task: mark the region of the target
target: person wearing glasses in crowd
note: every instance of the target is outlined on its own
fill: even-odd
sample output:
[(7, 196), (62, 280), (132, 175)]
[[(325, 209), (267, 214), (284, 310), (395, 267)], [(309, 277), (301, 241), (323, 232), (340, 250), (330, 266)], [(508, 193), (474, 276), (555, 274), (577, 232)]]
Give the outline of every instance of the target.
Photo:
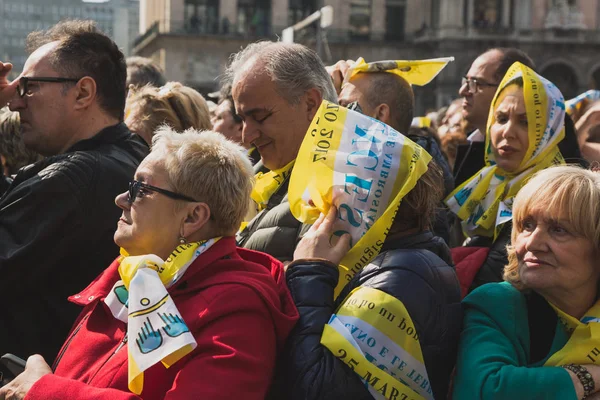
[(468, 137), (469, 143), (458, 146), (454, 170), (455, 183), (457, 187), (484, 166), (484, 146), (487, 120), (491, 103), (499, 84), (511, 65), (515, 62), (519, 62), (535, 70), (535, 62), (524, 52), (515, 48), (495, 48), (486, 51), (476, 58), (463, 78), (458, 93), (463, 98), (462, 105), (462, 112), (467, 125), (466, 130)]
[(83, 308), (52, 369), (38, 355), (29, 358), (25, 371), (0, 391), (0, 400), (9, 392), (16, 399), (146, 399), (176, 399), (200, 397), (210, 399), (264, 399), (271, 383), (278, 353), (299, 316), (286, 285), (283, 264), (266, 254), (237, 248), (234, 236), (249, 206), (253, 180), (253, 168), (242, 147), (216, 132), (191, 130), (181, 133), (163, 125), (153, 138), (152, 151), (141, 163), (128, 190), (116, 197), (115, 202), (122, 213), (113, 239), (121, 249), (121, 255), (83, 291), (69, 299)]
[(25, 64), (22, 74), (11, 83), (6, 78), (13, 65), (3, 62), (0, 74), (0, 107), (9, 102), (10, 109), (19, 113), (22, 137), (26, 147), (47, 157), (20, 170), (0, 201), (0, 299), (3, 306), (0, 322), (0, 355), (9, 352), (24, 358), (38, 352), (51, 361), (56, 356), (79, 310), (67, 301), (67, 297), (79, 291), (104, 269), (118, 249), (111, 239), (119, 214), (111, 200), (125, 189), (141, 160), (147, 155), (148, 147), (132, 135), (123, 122), (126, 72), (125, 59), (117, 45), (88, 21), (64, 21), (44, 32), (33, 32), (28, 36), (27, 45), (32, 52)]
[(125, 122), (131, 131), (143, 138), (146, 143), (150, 144), (154, 133), (160, 125), (166, 124), (178, 131), (183, 131), (190, 128), (201, 130), (210, 130), (212, 126), (210, 119), (208, 106), (203, 96), (192, 88), (185, 86), (178, 82), (167, 82), (163, 87), (156, 87), (148, 85), (140, 87), (130, 86), (126, 103)]
[[(512, 204), (519, 190), (533, 174), (552, 165), (565, 163), (559, 144), (565, 137), (564, 117), (565, 113), (563, 96), (556, 86), (524, 65), (517, 62), (507, 72), (493, 98), (486, 130), (485, 155), (485, 166), (454, 191), (445, 201), (449, 208), (459, 218), (461, 230), (468, 238), (463, 248), (453, 249), (453, 257), (457, 266), (457, 272), (465, 293), (486, 283), (502, 281), (504, 266), (508, 263), (506, 246), (510, 243), (510, 235), (512, 220)], [(463, 263), (456, 255), (460, 253), (469, 255)]]

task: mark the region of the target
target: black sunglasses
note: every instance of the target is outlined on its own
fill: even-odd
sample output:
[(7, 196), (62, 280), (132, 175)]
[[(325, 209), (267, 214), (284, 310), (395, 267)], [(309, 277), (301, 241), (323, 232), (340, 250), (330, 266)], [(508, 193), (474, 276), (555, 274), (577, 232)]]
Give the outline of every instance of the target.
[(196, 202), (198, 201), (190, 197), (167, 190), (163, 189), (134, 180), (129, 183), (128, 196), (127, 200), (129, 204), (133, 204), (133, 203), (140, 193), (140, 189), (143, 189), (159, 193), (176, 200), (183, 200), (192, 202)]
[(55, 83), (74, 82), (78, 82), (81, 78), (76, 79), (74, 78), (50, 77), (20, 77), (18, 85), (17, 92), (20, 97), (24, 97), (28, 92), (28, 86), (29, 82), (44, 82)]

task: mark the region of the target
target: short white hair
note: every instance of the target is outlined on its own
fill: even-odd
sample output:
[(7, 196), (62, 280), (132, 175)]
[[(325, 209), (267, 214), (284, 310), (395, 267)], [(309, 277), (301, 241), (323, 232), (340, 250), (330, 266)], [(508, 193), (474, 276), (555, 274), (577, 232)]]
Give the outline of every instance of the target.
[(193, 129), (188, 129), (182, 133), (177, 132), (168, 126), (161, 126), (156, 132), (152, 140), (151, 156), (165, 169), (169, 182), (175, 191), (208, 205), (217, 230), (216, 235), (230, 235), (239, 229), (250, 203), (250, 195), (254, 181), (252, 165), (247, 155), (247, 150), (214, 131), (200, 131)]

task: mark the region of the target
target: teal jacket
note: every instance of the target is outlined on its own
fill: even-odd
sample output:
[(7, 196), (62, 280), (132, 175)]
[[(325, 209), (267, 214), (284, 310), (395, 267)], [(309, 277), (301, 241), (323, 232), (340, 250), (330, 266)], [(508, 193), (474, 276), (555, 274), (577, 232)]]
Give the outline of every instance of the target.
[(530, 343), (527, 302), (524, 295), (507, 282), (482, 285), (463, 300), (464, 313), (463, 328), (460, 341), (453, 395), (453, 400), (471, 400), (482, 399), (487, 400), (548, 399), (577, 400), (573, 383), (567, 371), (560, 367), (543, 367), (547, 359), (566, 344), (568, 337), (564, 329), (558, 322), (549, 354), (542, 360), (534, 364), (530, 363)]

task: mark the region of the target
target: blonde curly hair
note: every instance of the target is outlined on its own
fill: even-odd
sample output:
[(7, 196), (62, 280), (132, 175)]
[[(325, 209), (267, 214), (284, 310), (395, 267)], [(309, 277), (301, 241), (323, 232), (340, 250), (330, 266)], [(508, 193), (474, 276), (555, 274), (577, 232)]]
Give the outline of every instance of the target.
[(169, 82), (161, 87), (155, 87), (148, 85), (138, 88), (131, 86), (125, 108), (126, 122), (130, 129), (142, 137), (148, 144), (152, 143), (152, 138), (158, 127), (165, 124), (179, 132), (192, 128), (199, 130), (212, 130), (208, 105), (202, 95), (195, 90), (178, 82)]
[[(513, 205), (513, 211), (511, 241), (514, 244), (518, 236), (523, 230), (523, 223), (534, 210), (544, 210), (551, 215), (566, 215), (569, 222), (575, 233), (591, 241), (597, 254), (600, 256), (600, 171), (587, 170), (574, 166), (557, 166), (542, 170), (533, 176), (521, 189), (516, 196)], [(504, 271), (504, 279), (520, 290), (525, 289), (519, 275), (519, 263), (514, 246), (507, 245), (508, 263)]]

